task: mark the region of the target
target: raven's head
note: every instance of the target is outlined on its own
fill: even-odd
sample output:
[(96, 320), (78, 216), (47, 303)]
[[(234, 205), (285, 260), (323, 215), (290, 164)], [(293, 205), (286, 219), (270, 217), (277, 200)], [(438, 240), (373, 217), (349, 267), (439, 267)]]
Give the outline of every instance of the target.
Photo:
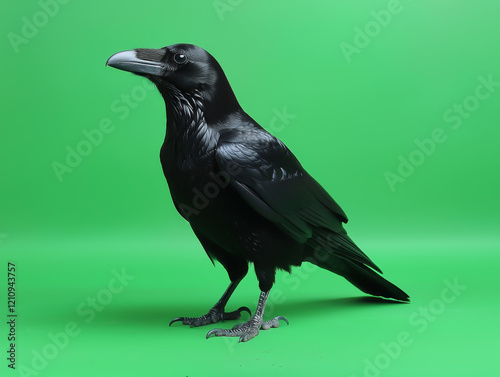
[(190, 97), (195, 93), (201, 97), (206, 111), (211, 107), (221, 110), (231, 111), (239, 107), (233, 92), (222, 69), (213, 56), (203, 49), (197, 46), (189, 44), (177, 44), (158, 49), (138, 49), (120, 52), (113, 55), (108, 59), (106, 65), (143, 76), (152, 81), (158, 88), (167, 102), (174, 100), (179, 97)]

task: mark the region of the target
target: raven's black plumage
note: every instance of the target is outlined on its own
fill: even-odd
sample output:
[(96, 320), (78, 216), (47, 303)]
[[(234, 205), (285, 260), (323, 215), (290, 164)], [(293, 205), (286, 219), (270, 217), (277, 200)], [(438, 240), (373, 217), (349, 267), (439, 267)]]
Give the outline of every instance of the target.
[(254, 337), (260, 328), (277, 327), (280, 317), (264, 322), (262, 316), (268, 294), (274, 282), (276, 269), (290, 270), (291, 266), (300, 266), (302, 262), (307, 261), (343, 276), (362, 291), (374, 295), (408, 302), (408, 295), (379, 275), (380, 270), (349, 238), (342, 224), (347, 222), (347, 215), (330, 196), (304, 169), (296, 158), (284, 144), (261, 127), (241, 109), (223, 71), (217, 62), (208, 52), (194, 45), (180, 44), (158, 49), (139, 49), (115, 54), (108, 61), (108, 65), (147, 77), (156, 84), (166, 103), (167, 129), (160, 156), (163, 169), (174, 204), (181, 215), (188, 221), (210, 258), (218, 260), (228, 272), (231, 282), (228, 289), (210, 312), (198, 318), (179, 317), (184, 323), (198, 326), (226, 319), (238, 318), (243, 308), (231, 313), (224, 313), (224, 308), (231, 294), (247, 272), (249, 262), (253, 263), (262, 293), (256, 313), (246, 324), (238, 325), (231, 330), (213, 329), (208, 335), (225, 336), (238, 336), (244, 341)]

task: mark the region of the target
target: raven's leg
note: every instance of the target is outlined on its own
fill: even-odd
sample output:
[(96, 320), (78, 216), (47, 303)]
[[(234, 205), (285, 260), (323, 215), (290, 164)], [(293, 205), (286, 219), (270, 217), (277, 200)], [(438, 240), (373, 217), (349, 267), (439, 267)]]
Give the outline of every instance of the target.
[(239, 337), (239, 342), (244, 342), (249, 340), (258, 335), (260, 329), (266, 330), (271, 328), (275, 328), (279, 327), (279, 320), (284, 320), (288, 325), (288, 321), (284, 316), (279, 316), (267, 321), (263, 321), (263, 316), (265, 307), (270, 291), (262, 291), (260, 295), (257, 307), (254, 316), (246, 323), (236, 325), (231, 329), (213, 329), (207, 333), (207, 339), (212, 336)]
[(227, 320), (240, 319), (242, 311), (246, 311), (251, 315), (250, 309), (246, 307), (242, 307), (232, 312), (226, 313), (224, 310), (227, 303), (232, 294), (238, 285), (248, 272), (248, 263), (247, 261), (227, 252), (219, 246), (199, 232), (193, 226), (193, 230), (213, 263), (215, 258), (223, 265), (227, 272), (231, 283), (218, 302), (212, 308), (208, 313), (200, 317), (178, 317), (171, 321), (170, 325), (175, 322), (180, 321), (185, 325), (189, 325), (195, 327), (218, 322), (222, 320)]
[(229, 286), (220, 299), (210, 310), (208, 313), (200, 317), (179, 317), (174, 319), (170, 322), (169, 326), (178, 321), (182, 321), (182, 325), (189, 325), (192, 327), (196, 327), (209, 324), (216, 323), (222, 320), (231, 320), (240, 319), (242, 311), (247, 311), (251, 315), (250, 309), (246, 307), (242, 307), (232, 312), (224, 312), (225, 307), (230, 297), (242, 279), (237, 279), (239, 280), (231, 281)]

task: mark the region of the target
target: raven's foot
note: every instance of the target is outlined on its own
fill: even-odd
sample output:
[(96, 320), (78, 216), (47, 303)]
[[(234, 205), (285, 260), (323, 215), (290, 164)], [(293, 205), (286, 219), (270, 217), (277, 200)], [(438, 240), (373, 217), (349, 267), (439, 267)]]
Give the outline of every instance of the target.
[(196, 327), (216, 323), (220, 321), (229, 320), (235, 320), (241, 318), (241, 312), (244, 311), (248, 312), (251, 315), (250, 309), (246, 307), (242, 307), (232, 312), (224, 312), (223, 308), (215, 306), (206, 314), (202, 316), (198, 317), (179, 317), (174, 319), (170, 322), (169, 326), (171, 326), (174, 322), (181, 321), (183, 325), (189, 325), (192, 327)]
[(206, 336), (207, 339), (213, 336), (220, 337), (218, 336), (233, 337), (239, 337), (239, 342), (245, 342), (253, 338), (258, 335), (260, 329), (267, 330), (271, 328), (275, 328), (279, 327), (279, 320), (284, 320), (288, 324), (289, 324), (288, 320), (284, 316), (279, 316), (267, 321), (263, 321), (261, 316), (254, 315), (248, 322), (240, 324), (235, 325), (232, 329), (214, 329), (208, 332)]

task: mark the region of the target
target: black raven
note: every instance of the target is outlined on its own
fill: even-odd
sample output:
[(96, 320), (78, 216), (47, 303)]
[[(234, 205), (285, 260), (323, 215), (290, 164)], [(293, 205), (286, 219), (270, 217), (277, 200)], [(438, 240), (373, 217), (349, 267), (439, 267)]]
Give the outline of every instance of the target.
[(176, 209), (188, 222), (211, 260), (218, 260), (228, 272), (231, 283), (220, 299), (208, 313), (200, 317), (179, 317), (170, 322), (181, 321), (184, 325), (200, 326), (228, 319), (239, 319), (242, 311), (251, 311), (244, 306), (233, 312), (225, 312), (225, 307), (231, 295), (248, 270), (249, 262), (253, 263), (261, 291), (255, 314), (245, 323), (236, 325), (231, 329), (212, 329), (206, 336), (238, 336), (240, 341), (248, 341), (257, 335), (260, 329), (279, 327), (279, 320), (289, 321), (283, 316), (263, 321), (265, 305), (278, 268), (290, 272), (292, 266), (299, 266), (306, 261), (343, 276), (362, 291), (372, 295), (409, 302), (409, 295), (380, 276), (381, 271), (350, 239), (343, 227), (347, 220), (346, 214), (324, 189), (306, 172), (297, 159), (283, 143), (264, 129), (242, 110), (222, 69), (214, 57), (202, 48), (188, 44), (177, 44), (158, 49), (138, 49), (116, 53), (107, 60), (107, 65), (146, 77), (156, 85), (166, 104), (166, 136), (160, 152), (161, 163)]

